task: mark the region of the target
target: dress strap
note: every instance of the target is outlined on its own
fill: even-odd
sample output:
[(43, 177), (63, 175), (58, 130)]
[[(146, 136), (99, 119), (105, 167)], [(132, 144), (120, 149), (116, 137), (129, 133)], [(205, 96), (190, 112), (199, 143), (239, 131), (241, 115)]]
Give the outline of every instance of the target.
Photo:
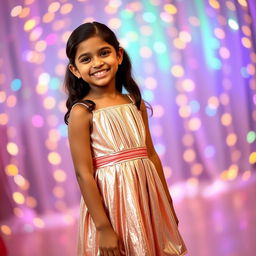
[(127, 94), (127, 95), (133, 104), (135, 103), (133, 99), (130, 95), (131, 94)]
[(71, 109), (76, 105), (80, 104), (81, 105), (85, 106), (88, 110), (90, 112), (94, 109), (96, 104), (92, 101), (90, 100), (84, 100), (77, 102), (73, 105)]

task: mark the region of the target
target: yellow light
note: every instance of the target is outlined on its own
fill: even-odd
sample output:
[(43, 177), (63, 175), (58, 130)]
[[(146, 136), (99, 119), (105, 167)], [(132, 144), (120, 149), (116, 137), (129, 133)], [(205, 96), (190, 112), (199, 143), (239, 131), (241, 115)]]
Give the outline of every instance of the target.
[(194, 175), (199, 176), (203, 171), (203, 165), (199, 163), (194, 163), (191, 168), (191, 173)]
[(47, 45), (46, 41), (42, 40), (38, 41), (35, 45), (35, 50), (39, 52), (41, 52), (45, 50), (47, 46)]
[(192, 131), (196, 131), (200, 129), (201, 125), (201, 120), (199, 118), (195, 117), (194, 117), (190, 119), (188, 123), (189, 129)]
[(64, 4), (61, 8), (60, 11), (61, 14), (67, 14), (71, 12), (73, 8), (73, 5), (69, 3)]
[(39, 94), (45, 94), (48, 90), (48, 85), (44, 84), (37, 84), (36, 88), (36, 92)]
[(19, 150), (17, 144), (12, 142), (9, 142), (7, 145), (7, 150), (9, 154), (16, 156), (18, 154)]
[(220, 7), (220, 5), (218, 1), (214, 0), (209, 0), (209, 4), (215, 9), (219, 9)]
[(171, 69), (171, 73), (172, 73), (174, 77), (180, 77), (184, 76), (184, 70), (182, 66), (178, 65), (174, 65)]
[(173, 43), (175, 47), (175, 48), (180, 49), (185, 49), (186, 45), (186, 43), (182, 40), (179, 38), (175, 38), (173, 41)]
[(186, 95), (184, 94), (178, 94), (176, 97), (176, 102), (179, 106), (186, 105), (188, 103), (188, 99)]
[(237, 137), (235, 133), (229, 133), (226, 139), (226, 142), (228, 146), (234, 146), (235, 145), (237, 141)]
[(247, 1), (245, 0), (238, 0), (239, 4), (244, 7), (247, 7)]
[(58, 11), (60, 7), (60, 3), (58, 2), (52, 2), (48, 7), (48, 12), (57, 12)]
[(12, 198), (13, 196), (13, 200), (18, 204), (23, 204), (25, 200), (25, 199), (22, 193), (18, 192), (14, 192)]
[(52, 109), (54, 108), (56, 104), (56, 100), (52, 97), (50, 96), (48, 96), (44, 99), (43, 104), (46, 110), (47, 109)]
[(164, 7), (164, 9), (167, 13), (172, 14), (176, 14), (177, 13), (177, 9), (175, 5), (171, 4), (165, 4)]
[(224, 113), (221, 117), (221, 122), (224, 126), (228, 126), (231, 125), (232, 121), (232, 115), (231, 117), (230, 113)]
[(247, 48), (251, 48), (252, 46), (251, 40), (249, 38), (245, 37), (244, 36), (241, 40), (244, 47)]
[(189, 162), (193, 162), (195, 160), (196, 156), (195, 151), (192, 149), (188, 149), (184, 151), (183, 157), (184, 161)]
[(30, 12), (30, 8), (26, 7), (24, 8), (23, 8), (19, 15), (20, 18), (24, 18), (28, 16)]
[(249, 163), (251, 164), (255, 164), (256, 162), (256, 152), (252, 152), (249, 157)]
[(44, 221), (40, 218), (36, 217), (33, 219), (33, 221), (34, 225), (39, 228), (43, 228), (45, 225)]
[(29, 19), (29, 20), (25, 22), (24, 26), (24, 30), (27, 31), (31, 30), (32, 29), (36, 26), (37, 23), (35, 19)]
[(64, 182), (66, 179), (66, 174), (63, 170), (59, 169), (57, 170), (55, 170), (54, 173), (54, 177), (57, 182)]
[(56, 152), (52, 152), (48, 154), (48, 160), (51, 164), (56, 165), (60, 164), (61, 160), (61, 156)]
[(45, 14), (44, 15), (42, 19), (42, 20), (44, 23), (48, 23), (52, 22), (55, 16), (55, 13), (51, 12), (49, 12)]
[(186, 118), (190, 116), (191, 114), (191, 110), (190, 106), (186, 105), (184, 105), (180, 107), (179, 110), (179, 114), (182, 118)]
[(10, 164), (6, 166), (6, 170), (5, 170), (7, 175), (10, 176), (14, 176), (18, 174), (18, 170), (17, 166), (13, 164)]
[(28, 196), (26, 199), (26, 205), (31, 208), (35, 208), (37, 206), (37, 202), (35, 198), (31, 196)]
[(231, 165), (228, 171), (227, 176), (228, 180), (234, 180), (236, 178), (238, 173), (238, 169), (237, 165)]

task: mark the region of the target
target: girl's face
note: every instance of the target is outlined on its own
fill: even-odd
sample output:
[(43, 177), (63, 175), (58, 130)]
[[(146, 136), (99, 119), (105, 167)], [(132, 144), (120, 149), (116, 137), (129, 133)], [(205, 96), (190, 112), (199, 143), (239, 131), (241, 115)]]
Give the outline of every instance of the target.
[(123, 57), (123, 50), (121, 47), (117, 53), (113, 46), (102, 40), (99, 36), (95, 36), (88, 39), (80, 43), (78, 46), (75, 58), (75, 66), (70, 63), (69, 69), (77, 78), (81, 78), (85, 81), (92, 87), (96, 87), (113, 86), (115, 89), (115, 76), (118, 69), (118, 65), (121, 64)]

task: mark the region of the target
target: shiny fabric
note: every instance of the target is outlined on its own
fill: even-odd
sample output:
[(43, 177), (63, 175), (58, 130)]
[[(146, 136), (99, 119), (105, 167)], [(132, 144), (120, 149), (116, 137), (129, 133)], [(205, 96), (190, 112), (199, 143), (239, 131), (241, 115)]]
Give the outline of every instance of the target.
[[(153, 163), (147, 156), (142, 158), (129, 159), (98, 168), (95, 168), (95, 179), (102, 197), (104, 206), (107, 214), (114, 229), (118, 235), (121, 243), (122, 255), (131, 256), (162, 256), (167, 255), (172, 256), (185, 255), (186, 249), (185, 245), (180, 235), (170, 206), (160, 179)], [(133, 103), (119, 105), (108, 107), (93, 111), (92, 118), (91, 146), (93, 158), (114, 154), (119, 152), (138, 148), (145, 147), (145, 129), (141, 113)], [(98, 238), (96, 228), (84, 202), (83, 198), (81, 198), (79, 231), (78, 252), (78, 256), (96, 256), (98, 252)]]

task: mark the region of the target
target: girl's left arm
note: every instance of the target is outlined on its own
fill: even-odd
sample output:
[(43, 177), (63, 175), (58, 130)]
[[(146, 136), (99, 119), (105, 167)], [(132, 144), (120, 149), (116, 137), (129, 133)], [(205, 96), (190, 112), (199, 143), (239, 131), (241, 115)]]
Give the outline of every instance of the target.
[(166, 195), (171, 207), (174, 214), (175, 219), (177, 224), (177, 226), (179, 222), (174, 208), (173, 203), (171, 196), (169, 192), (168, 186), (164, 175), (163, 168), (159, 157), (154, 148), (154, 147), (151, 136), (148, 123), (148, 119), (147, 110), (144, 102), (142, 99), (141, 103), (141, 107), (140, 107), (144, 123), (145, 127), (146, 135), (146, 143), (148, 155), (150, 159), (154, 164), (156, 169), (164, 188)]

